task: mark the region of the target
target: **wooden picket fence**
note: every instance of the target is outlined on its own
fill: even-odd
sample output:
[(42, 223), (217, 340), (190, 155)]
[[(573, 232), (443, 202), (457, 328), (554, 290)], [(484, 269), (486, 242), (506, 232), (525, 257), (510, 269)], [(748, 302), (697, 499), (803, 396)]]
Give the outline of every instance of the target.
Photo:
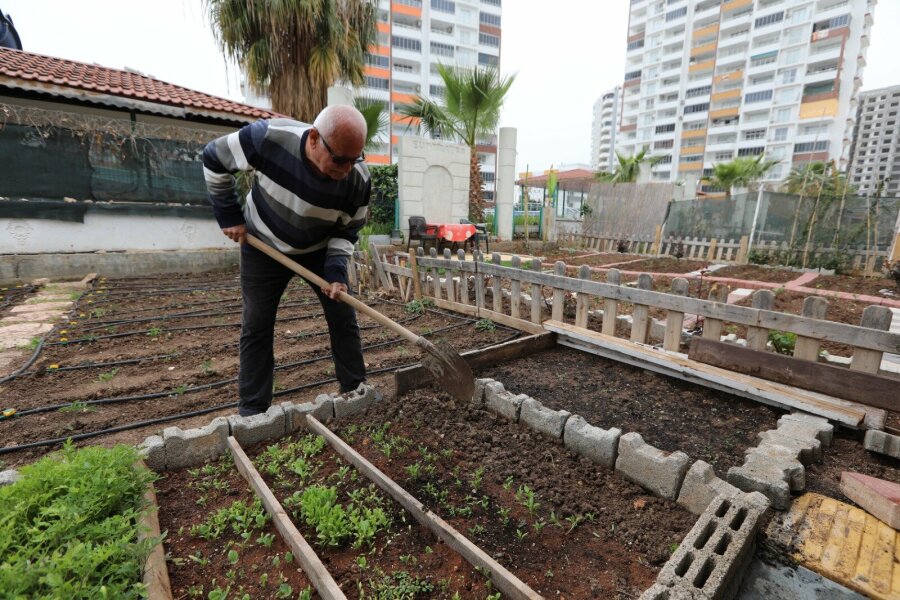
[[(650, 336), (650, 308), (659, 309), (667, 314), (663, 345), (666, 350), (679, 351), (685, 314), (697, 315), (704, 322), (702, 337), (719, 341), (726, 324), (747, 326), (748, 347), (765, 351), (770, 329), (794, 333), (797, 337), (795, 357), (816, 361), (820, 344), (826, 341), (849, 345), (852, 349), (851, 369), (866, 373), (878, 373), (883, 353), (900, 354), (900, 335), (889, 331), (892, 313), (885, 305), (866, 307), (859, 327), (825, 320), (827, 300), (815, 296), (805, 303), (802, 316), (773, 312), (774, 294), (767, 289), (754, 292), (751, 308), (726, 303), (728, 289), (724, 286), (714, 286), (708, 299), (686, 297), (687, 281), (678, 277), (672, 285), (672, 293), (654, 292), (654, 278), (648, 274), (639, 275), (636, 287), (622, 285), (618, 269), (609, 269), (605, 282), (592, 281), (590, 267), (582, 266), (577, 277), (566, 277), (566, 264), (558, 260), (547, 273), (540, 259), (531, 259), (527, 266), (518, 255), (511, 258), (511, 266), (501, 266), (499, 254), (494, 253), (489, 263), (478, 253), (469, 261), (461, 250), (455, 258), (447, 248), (440, 259), (433, 248), (429, 257), (420, 252), (416, 259), (404, 253), (380, 256), (373, 245), (371, 249), (373, 279), (381, 288), (399, 293), (404, 300), (411, 299), (416, 290), (446, 307), (474, 314), (473, 309), (487, 318), (529, 330), (539, 330), (548, 304), (552, 321), (564, 321), (564, 303), (575, 301), (574, 326), (587, 327), (589, 308), (594, 307), (603, 309), (602, 333), (615, 337), (616, 310), (621, 303), (634, 304), (630, 341), (647, 344)], [(509, 297), (509, 313), (503, 311), (503, 297)], [(531, 296), (526, 304), (523, 293)]]
[[(655, 256), (665, 256), (674, 255), (678, 249), (683, 253), (683, 258), (740, 264), (747, 264), (749, 256), (748, 245), (748, 236), (742, 236), (739, 240), (689, 237), (681, 238), (651, 239), (645, 236), (615, 238), (584, 233), (566, 233), (559, 236), (559, 244), (601, 252), (616, 252), (621, 242), (627, 243), (627, 253)], [(890, 253), (886, 250), (869, 251), (863, 245), (852, 248), (842, 248), (818, 247), (810, 250), (807, 258), (812, 265), (823, 256), (844, 256), (848, 262), (845, 268), (870, 274), (876, 273)], [(798, 263), (803, 253), (802, 248), (791, 251), (787, 242), (763, 241), (754, 244), (753, 251), (774, 255), (781, 258), (780, 264), (788, 264), (791, 260)]]

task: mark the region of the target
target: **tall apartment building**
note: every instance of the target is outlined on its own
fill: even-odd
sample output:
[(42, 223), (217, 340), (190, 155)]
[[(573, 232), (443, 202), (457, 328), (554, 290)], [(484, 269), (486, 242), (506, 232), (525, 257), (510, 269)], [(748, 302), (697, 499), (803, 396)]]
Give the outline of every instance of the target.
[(616, 148), (616, 139), (621, 108), (622, 90), (621, 85), (616, 87), (604, 93), (595, 103), (593, 109), (591, 168), (603, 171), (613, 171), (616, 160), (615, 154)]
[(872, 195), (880, 192), (882, 196), (900, 196), (900, 111), (900, 85), (860, 93), (858, 111), (856, 117), (856, 129), (851, 154), (850, 181), (861, 195)]
[[(404, 121), (398, 111), (400, 106), (413, 102), (418, 93), (436, 100), (444, 94), (443, 82), (437, 70), (439, 63), (464, 67), (489, 66), (500, 68), (501, 15), (501, 0), (378, 0), (378, 43), (367, 56), (366, 85), (359, 93), (385, 102), (391, 112), (390, 131), (379, 149), (371, 153), (369, 162), (375, 164), (395, 163), (399, 135), (416, 135), (415, 127)], [(492, 136), (478, 146), (485, 189), (484, 198), (489, 203), (493, 203), (496, 167), (496, 137)]]
[(769, 172), (768, 181), (784, 179), (792, 166), (816, 160), (835, 160), (841, 168), (847, 168), (856, 112), (856, 96), (860, 87), (875, 0), (631, 0), (622, 118), (617, 146), (627, 155), (648, 147), (663, 160), (652, 170), (653, 181), (673, 181), (710, 176), (714, 164), (738, 157), (764, 155), (781, 162)]

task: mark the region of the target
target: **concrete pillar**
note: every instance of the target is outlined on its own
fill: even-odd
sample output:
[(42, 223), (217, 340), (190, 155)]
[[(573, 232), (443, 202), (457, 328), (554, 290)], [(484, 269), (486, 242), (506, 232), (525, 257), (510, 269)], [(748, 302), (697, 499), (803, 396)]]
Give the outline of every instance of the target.
[(512, 127), (501, 127), (499, 134), (498, 157), (495, 190), (495, 221), (497, 225), (497, 232), (500, 240), (511, 240), (513, 236), (513, 213), (515, 180), (517, 129)]
[(328, 88), (327, 93), (327, 106), (340, 105), (354, 106), (354, 101), (352, 89), (343, 86), (336, 85)]

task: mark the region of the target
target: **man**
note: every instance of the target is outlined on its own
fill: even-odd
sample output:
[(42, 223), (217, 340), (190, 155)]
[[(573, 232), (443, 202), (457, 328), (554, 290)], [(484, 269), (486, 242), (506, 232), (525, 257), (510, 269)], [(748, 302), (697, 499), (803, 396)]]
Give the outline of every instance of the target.
[[(249, 416), (267, 411), (272, 402), (274, 372), (274, 326), (280, 298), (295, 273), (245, 242), (248, 231), (331, 283), (322, 289), (312, 286), (322, 305), (329, 330), (336, 376), (342, 393), (356, 389), (366, 378), (359, 331), (353, 308), (336, 300), (339, 291), (348, 292), (347, 264), (367, 214), (372, 182), (362, 154), (367, 130), (365, 118), (351, 106), (331, 106), (322, 111), (311, 126), (287, 118), (256, 122), (208, 144), (203, 153), (204, 174), (215, 216), (224, 234), (241, 245), (242, 327), (239, 350), (239, 415)], [(255, 171), (252, 187), (243, 205), (239, 205), (234, 174), (240, 171)]]

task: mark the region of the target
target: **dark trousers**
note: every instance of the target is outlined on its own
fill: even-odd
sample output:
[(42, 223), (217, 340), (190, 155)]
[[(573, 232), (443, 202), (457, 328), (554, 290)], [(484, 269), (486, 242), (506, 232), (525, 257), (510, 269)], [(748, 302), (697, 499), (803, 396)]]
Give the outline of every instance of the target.
[[(274, 328), (278, 304), (288, 284), (295, 274), (289, 269), (248, 244), (241, 246), (241, 264), (240, 269), (243, 305), (240, 343), (239, 394), (239, 415), (246, 416), (266, 411), (271, 405), (273, 394), (274, 370)], [(342, 393), (356, 388), (365, 380), (365, 367), (355, 310), (347, 304), (331, 300), (323, 294), (318, 286), (310, 284), (322, 306), (329, 331), (336, 376)], [(291, 257), (316, 275), (323, 276), (326, 251)]]

